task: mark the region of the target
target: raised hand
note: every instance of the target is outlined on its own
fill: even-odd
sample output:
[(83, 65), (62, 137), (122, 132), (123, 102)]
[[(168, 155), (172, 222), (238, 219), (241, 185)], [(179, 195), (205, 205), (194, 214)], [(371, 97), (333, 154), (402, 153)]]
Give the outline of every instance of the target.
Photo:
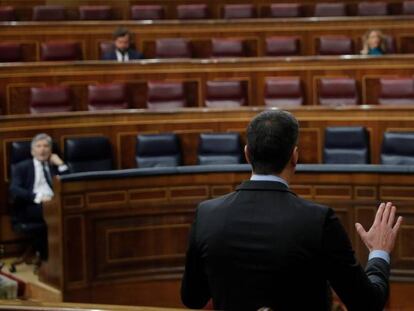
[(395, 222), (396, 207), (390, 202), (386, 203), (381, 203), (377, 211), (373, 224), (368, 232), (367, 232), (359, 222), (355, 224), (357, 232), (358, 232), (362, 240), (370, 251), (375, 250), (382, 250), (391, 253), (394, 247), (397, 234), (403, 219), (400, 215)]

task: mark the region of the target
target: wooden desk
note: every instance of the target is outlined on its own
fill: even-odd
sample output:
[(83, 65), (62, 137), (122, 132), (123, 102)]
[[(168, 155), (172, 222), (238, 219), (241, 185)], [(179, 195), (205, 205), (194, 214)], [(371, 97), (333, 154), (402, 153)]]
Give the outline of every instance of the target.
[[(44, 207), (49, 230), (49, 261), (41, 268), (41, 278), (62, 290), (64, 301), (163, 306), (180, 306), (179, 286), (182, 273), (188, 232), (196, 206), (200, 201), (218, 196), (231, 191), (242, 181), (249, 178), (251, 168), (247, 165), (229, 167), (225, 172), (222, 167), (209, 168), (189, 167), (166, 169), (150, 175), (139, 170), (131, 171), (90, 174), (85, 178), (79, 175), (67, 176), (55, 180), (55, 199)], [(367, 252), (354, 229), (354, 222), (360, 222), (367, 228), (372, 221), (378, 201), (393, 201), (399, 208), (399, 214), (405, 217), (392, 259), (392, 278), (396, 287), (413, 286), (409, 283), (403, 285), (401, 281), (412, 282), (414, 263), (414, 247), (412, 241), (414, 218), (413, 208), (414, 198), (414, 167), (383, 170), (380, 166), (358, 166), (350, 170), (345, 166), (309, 166), (299, 166), (291, 187), (298, 195), (333, 207), (347, 230), (358, 256), (362, 262), (366, 262)], [(413, 307), (414, 301), (399, 300), (397, 291), (393, 297), (397, 306), (406, 305)]]
[(30, 61), (40, 60), (40, 43), (49, 40), (70, 40), (80, 42), (85, 60), (95, 60), (100, 59), (99, 43), (103, 42), (112, 41), (112, 33), (119, 26), (128, 27), (134, 34), (134, 40), (138, 49), (143, 52), (147, 58), (154, 58), (154, 43), (157, 38), (185, 38), (191, 41), (195, 58), (204, 58), (210, 56), (210, 40), (215, 37), (224, 38), (228, 37), (241, 39), (245, 41), (248, 56), (265, 56), (265, 39), (272, 36), (296, 36), (300, 39), (301, 55), (315, 55), (317, 50), (317, 38), (323, 35), (345, 35), (351, 37), (354, 42), (356, 55), (362, 49), (361, 37), (369, 29), (381, 29), (384, 33), (393, 37), (396, 43), (396, 50), (401, 53), (414, 53), (414, 47), (414, 18), (410, 16), (383, 16), (379, 17), (292, 18), (286, 19), (215, 20), (180, 21), (176, 20), (152, 21), (76, 21), (54, 22), (24, 22), (0, 23), (0, 41), (17, 41), (23, 44), (25, 60)]
[(233, 80), (242, 81), (247, 93), (247, 106), (264, 106), (265, 80), (270, 77), (299, 77), (302, 82), (306, 106), (319, 105), (319, 82), (321, 78), (346, 77), (355, 79), (360, 96), (359, 102), (362, 104), (377, 105), (379, 95), (379, 79), (383, 77), (412, 77), (414, 73), (414, 54), (409, 55), (393, 55), (381, 57), (355, 56), (296, 57), (286, 58), (251, 58), (188, 60), (148, 60), (125, 63), (94, 61), (84, 62), (60, 62), (0, 64), (0, 105), (4, 114), (18, 114), (29, 113), (30, 88), (51, 85), (64, 85), (70, 87), (75, 111), (87, 110), (87, 86), (91, 84), (122, 82), (129, 86), (130, 108), (146, 108), (147, 81), (180, 81), (185, 84), (188, 107), (205, 107), (206, 91), (206, 82), (210, 80)]

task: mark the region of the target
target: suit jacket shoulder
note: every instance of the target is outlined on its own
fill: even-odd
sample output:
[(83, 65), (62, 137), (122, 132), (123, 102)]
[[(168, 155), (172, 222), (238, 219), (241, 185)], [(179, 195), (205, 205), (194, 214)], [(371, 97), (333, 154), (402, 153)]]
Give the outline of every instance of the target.
[(34, 166), (33, 159), (31, 158), (22, 161), (16, 164), (14, 170), (16, 173), (17, 174), (27, 174), (31, 172), (29, 171), (33, 171), (34, 173)]
[(104, 60), (117, 60), (117, 59), (116, 55), (115, 50), (111, 50), (111, 51), (104, 53), (101, 59)]

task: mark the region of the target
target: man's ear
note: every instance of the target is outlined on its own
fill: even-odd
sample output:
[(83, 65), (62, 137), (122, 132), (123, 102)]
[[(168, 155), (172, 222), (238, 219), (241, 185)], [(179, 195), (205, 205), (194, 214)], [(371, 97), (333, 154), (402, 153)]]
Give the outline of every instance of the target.
[(297, 163), (298, 163), (299, 157), (298, 146), (295, 146), (293, 150), (293, 152), (291, 158), (291, 163), (292, 167), (296, 167)]
[(248, 147), (246, 144), (244, 148), (244, 153), (247, 163), (251, 164), (251, 162), (249, 156)]

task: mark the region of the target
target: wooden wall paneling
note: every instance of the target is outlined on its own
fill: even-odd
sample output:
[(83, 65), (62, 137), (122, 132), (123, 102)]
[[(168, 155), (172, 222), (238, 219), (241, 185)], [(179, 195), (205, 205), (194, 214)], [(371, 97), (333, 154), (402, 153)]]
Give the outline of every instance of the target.
[(400, 45), (400, 49), (401, 53), (406, 53), (411, 54), (409, 53), (414, 53), (414, 36), (413, 36), (409, 34), (405, 34), (407, 35), (403, 35), (399, 36)]
[[(11, 83), (6, 86), (6, 110), (5, 108), (6, 114), (30, 114), (30, 87), (43, 87), (48, 85), (44, 82), (38, 82), (31, 82)], [(13, 103), (21, 103), (20, 105)]]
[(299, 196), (306, 199), (312, 200), (314, 196), (314, 187), (309, 185), (299, 185), (295, 184), (290, 187), (291, 190)]
[(368, 139), (369, 157), (368, 159), (369, 163), (367, 164), (379, 163), (375, 160), (373, 155), (378, 153), (376, 142), (377, 140), (377, 131), (373, 131), (375, 130), (373, 128), (368, 126), (365, 124), (362, 123), (358, 126), (361, 126), (365, 128), (367, 130), (368, 134)]
[(332, 199), (339, 199), (348, 200), (352, 199), (352, 188), (349, 186), (324, 185), (319, 185), (314, 187), (315, 194), (314, 196), (315, 200)]
[(173, 130), (171, 131), (178, 135), (180, 139), (181, 147), (183, 158), (184, 165), (197, 165), (197, 153), (199, 141), (199, 135), (203, 133), (210, 133), (216, 130), (207, 126), (205, 127), (197, 128), (181, 129)]
[[(124, 169), (137, 167), (136, 166), (135, 158), (136, 154), (136, 138), (138, 134), (137, 132), (122, 132), (117, 134), (117, 145), (119, 149), (117, 150), (118, 156), (118, 160), (117, 167)], [(155, 134), (158, 132), (150, 132), (149, 134)], [(148, 133), (139, 133), (142, 134), (146, 134)]]
[(410, 271), (414, 266), (414, 257), (413, 246), (414, 246), (412, 237), (414, 226), (414, 216), (410, 208), (410, 204), (403, 207), (399, 206), (399, 212), (404, 218), (402, 225), (401, 224), (399, 235), (397, 239), (395, 248), (393, 253), (392, 270), (396, 277), (404, 277), (404, 275), (410, 275)]
[(378, 198), (378, 192), (376, 187), (370, 186), (355, 186), (353, 190), (354, 190), (353, 197), (357, 200), (377, 200)]
[(128, 202), (128, 196), (126, 191), (99, 191), (95, 192), (91, 192), (86, 195), (86, 207), (89, 209), (102, 208), (106, 207), (107, 208), (112, 208), (115, 206), (125, 207)]
[(298, 143), (299, 151), (299, 163), (322, 163), (323, 159), (322, 158), (322, 134), (320, 130), (316, 128), (300, 128), (299, 133), (299, 145)]
[[(39, 273), (39, 280), (46, 282), (60, 289), (64, 288), (65, 283), (64, 267), (66, 263), (64, 261), (64, 247), (63, 243), (64, 235), (63, 236), (64, 225), (62, 221), (62, 213), (65, 207), (61, 200), (61, 184), (57, 182), (54, 182), (54, 187), (55, 193), (54, 200), (43, 204), (43, 210), (44, 216), (48, 229), (48, 260), (42, 264)], [(81, 262), (84, 258), (79, 258), (83, 255), (82, 251), (77, 253), (73, 253), (74, 257), (78, 257)], [(75, 235), (74, 240), (75, 243), (79, 241)], [(83, 267), (79, 265), (79, 270), (82, 271)], [(80, 227), (80, 231), (76, 232), (77, 235), (82, 232)], [(68, 239), (72, 238), (70, 235)]]
[[(354, 208), (354, 219), (353, 223), (359, 222), (366, 230), (369, 230), (375, 215), (376, 209), (378, 207), (371, 205), (355, 205)], [(368, 256), (368, 251), (365, 245), (360, 238), (357, 232), (354, 230), (352, 235), (352, 239), (354, 242), (354, 249), (356, 253), (358, 259), (363, 265), (366, 263)]]
[[(83, 285), (84, 297), (79, 296), (79, 287), (66, 286), (65, 297), (69, 300), (121, 303), (132, 301), (144, 301), (150, 305), (167, 303), (175, 307), (179, 302), (178, 296), (171, 301), (164, 291), (173, 290), (164, 288), (165, 280), (175, 280), (178, 289), (183, 262), (189, 225), (192, 221), (194, 208), (200, 201), (232, 190), (235, 184), (248, 177), (249, 173), (205, 173), (175, 176), (131, 177), (114, 183), (109, 180), (63, 183), (62, 191), (64, 196), (72, 196), (82, 189), (86, 196), (99, 192), (104, 193), (128, 193), (126, 203), (112, 200), (112, 207), (104, 206), (97, 206), (87, 212), (86, 233), (85, 241), (92, 246), (88, 266), (92, 268), (89, 280)], [(337, 173), (298, 173), (293, 182), (292, 189), (323, 204), (333, 208), (348, 232), (357, 252), (358, 257), (363, 264), (366, 260), (367, 252), (354, 229), (354, 222), (360, 222), (366, 229), (371, 224), (377, 207), (376, 187), (380, 184), (384, 186), (396, 185), (410, 185), (410, 178), (385, 174)], [(414, 264), (411, 257), (413, 247), (410, 237), (414, 220), (409, 202), (402, 206), (398, 201), (399, 211), (407, 220), (404, 224), (404, 234), (400, 236), (396, 250), (393, 256), (393, 278), (408, 279)], [(135, 289), (142, 285), (160, 286), (156, 296), (147, 293), (131, 292), (131, 288)], [(73, 221), (72, 226), (79, 225), (79, 216), (86, 212), (67, 210), (64, 219)], [(113, 292), (124, 289), (120, 296), (108, 296), (108, 284), (113, 285)], [(81, 277), (74, 275), (71, 282)], [(88, 190), (83, 186), (88, 184)], [(65, 233), (71, 233), (68, 229)], [(162, 296), (164, 301), (160, 302)]]
[[(39, 49), (38, 44), (38, 42), (33, 40), (33, 41), (24, 40), (21, 41), (22, 47), (22, 57), (24, 61), (28, 61), (31, 62), (39, 60), (40, 58), (38, 50)], [(14, 37), (11, 41), (16, 42), (15, 38)]]
[(76, 194), (74, 195), (68, 195), (63, 198), (62, 203), (62, 208), (66, 210), (81, 209), (85, 207), (85, 200), (83, 195), (81, 194)]
[(229, 193), (235, 190), (232, 186), (225, 185), (223, 186), (211, 186), (210, 191), (212, 199), (213, 198), (221, 196)]
[(355, 248), (355, 242), (353, 239), (352, 234), (354, 231), (354, 209), (352, 203), (342, 203), (337, 202), (333, 203), (327, 205), (334, 209), (336, 215), (345, 229), (353, 245), (353, 248)]
[(74, 106), (74, 110), (77, 111), (88, 111), (88, 86), (90, 85), (94, 85), (99, 84), (99, 82), (95, 80), (96, 81), (83, 81), (75, 80), (73, 81), (63, 81), (59, 83), (60, 85), (69, 87), (71, 91), (71, 99)]
[(141, 208), (140, 204), (151, 203), (159, 203), (163, 202), (164, 203), (168, 202), (169, 198), (169, 192), (167, 188), (160, 188), (156, 187), (158, 188), (137, 189), (133, 189), (128, 191), (128, 195), (129, 195), (128, 201), (131, 203), (137, 203), (137, 208)]
[(156, 279), (163, 275), (174, 274), (182, 271), (189, 229), (194, 214), (185, 212), (174, 212), (172, 209), (170, 213), (156, 214), (132, 214), (110, 218), (93, 217), (93, 230), (94, 260), (96, 267), (93, 280), (117, 279), (134, 276), (150, 279)]
[(410, 201), (414, 201), (414, 195), (413, 197), (414, 190), (414, 186), (408, 186), (404, 187), (400, 186), (381, 186), (380, 189), (380, 196), (381, 200), (390, 201), (404, 201), (408, 200)]
[(84, 288), (88, 282), (87, 277), (86, 248), (85, 221), (85, 216), (80, 214), (79, 215), (64, 216), (63, 222), (64, 258), (65, 258), (64, 265), (65, 286), (67, 289), (74, 288)]

